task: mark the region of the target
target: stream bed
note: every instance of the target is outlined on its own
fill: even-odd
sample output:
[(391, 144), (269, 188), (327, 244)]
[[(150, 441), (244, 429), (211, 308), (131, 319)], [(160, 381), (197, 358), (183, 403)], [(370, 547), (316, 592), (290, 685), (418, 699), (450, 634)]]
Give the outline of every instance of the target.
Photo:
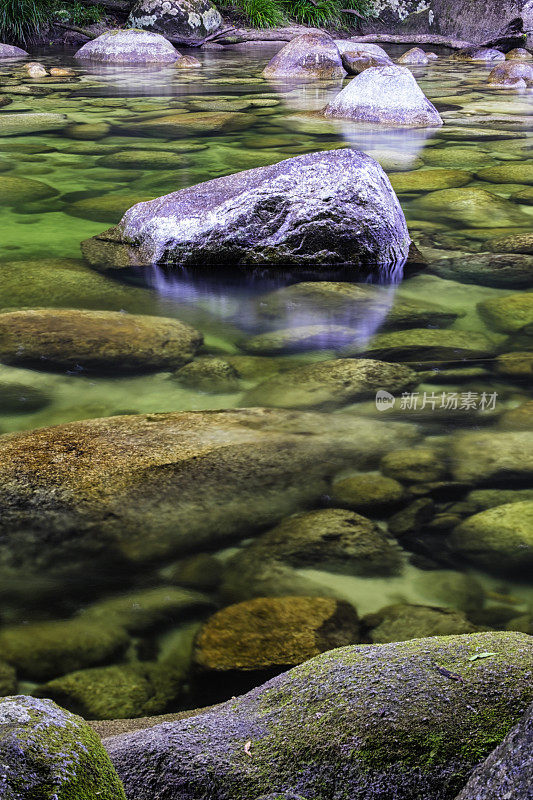
[[(344, 81), (270, 84), (259, 73), (280, 46), (268, 45), (194, 51), (203, 67), (190, 70), (80, 64), (66, 51), (35, 55), (44, 65), (73, 68), (74, 77), (28, 79), (18, 62), (0, 60), (0, 96), (11, 100), (0, 108), (0, 307), (3, 312), (38, 308), (102, 310), (181, 320), (203, 334), (204, 342), (194, 361), (178, 370), (91, 371), (78, 367), (0, 364), (0, 434), (14, 434), (86, 419), (265, 406), (290, 414), (275, 425), (294, 436), (302, 432), (299, 412), (312, 413), (323, 440), (331, 427), (330, 468), (316, 492), (302, 492), (300, 484), (276, 506), (272, 473), (246, 491), (236, 482), (234, 529), (225, 516), (205, 534), (195, 516), (186, 547), (157, 546), (157, 506), (137, 534), (147, 555), (110, 559), (57, 545), (58, 530), (41, 526), (41, 547), (54, 555), (27, 567), (24, 548), (34, 533), (21, 526), (21, 553), (5, 542), (0, 521), (0, 659), (15, 665), (17, 675), (6, 678), (6, 690), (41, 693), (93, 718), (129, 717), (195, 707), (226, 699), (296, 661), (248, 659), (256, 619), (269, 612), (258, 605), (248, 618), (226, 611), (232, 603), (277, 597), (335, 598), (357, 609), (359, 641), (381, 642), (426, 635), (494, 629), (533, 631), (533, 397), (533, 102), (531, 92), (492, 89), (486, 84), (491, 65), (458, 63), (446, 55), (412, 72), (445, 121), (442, 129), (364, 130), (347, 121), (322, 119), (316, 114), (340, 91)], [(363, 276), (277, 273), (177, 273), (161, 268), (96, 272), (83, 261), (79, 243), (114, 225), (131, 205), (207, 180), (306, 153), (345, 147), (363, 150), (383, 165), (401, 202), (413, 240), (425, 261), (393, 275)], [(326, 391), (314, 402), (321, 366), (345, 357), (363, 357), (409, 367), (417, 378), (397, 389), (383, 380), (381, 399)], [(68, 120), (54, 129), (2, 134), (2, 116), (20, 112), (64, 114)], [(336, 463), (333, 451), (344, 430), (376, 452), (357, 463)], [(202, 495), (203, 513), (217, 518), (224, 491), (216, 486)], [(199, 628), (218, 609), (227, 615), (228, 644), (222, 625), (195, 641)], [(278, 609), (271, 625), (289, 638), (291, 608)], [(311, 602), (309, 626), (315, 635), (325, 620)], [(289, 525), (292, 512), (320, 515)], [(94, 624), (102, 630), (102, 641), (91, 645)], [(137, 489), (131, 506), (148, 503)], [(38, 665), (43, 640), (48, 665)], [(396, 423), (406, 424), (409, 436), (396, 432)]]

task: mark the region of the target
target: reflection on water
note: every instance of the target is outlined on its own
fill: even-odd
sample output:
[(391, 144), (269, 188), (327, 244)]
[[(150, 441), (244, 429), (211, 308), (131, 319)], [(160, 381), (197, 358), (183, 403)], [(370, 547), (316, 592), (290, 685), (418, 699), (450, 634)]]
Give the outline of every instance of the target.
[[(201, 670), (192, 645), (199, 627), (218, 608), (257, 597), (283, 597), (291, 620), (290, 596), (345, 598), (359, 611), (361, 642), (491, 628), (533, 631), (531, 488), (531, 365), (533, 314), (531, 304), (531, 94), (488, 89), (488, 67), (451, 62), (445, 55), (415, 76), (446, 119), (442, 130), (372, 130), (316, 114), (337, 93), (343, 81), (273, 85), (258, 76), (277, 45), (197, 52), (202, 70), (81, 65), (62, 52), (43, 56), (45, 64), (74, 66), (76, 78), (29, 81), (16, 63), (0, 62), (0, 93), (12, 100), (0, 110), (0, 309), (7, 311), (47, 307), (73, 309), (71, 337), (62, 347), (92, 346), (87, 327), (76, 329), (76, 308), (180, 320), (202, 334), (203, 344), (190, 363), (163, 369), (147, 364), (133, 373), (95, 370), (54, 368), (46, 348), (58, 345), (50, 331), (30, 341), (43, 357), (31, 369), (21, 365), (19, 347), (0, 329), (0, 433), (22, 435), (0, 439), (0, 656), (17, 667), (17, 690), (46, 693), (88, 716), (133, 716), (205, 704), (205, 698), (226, 699), (229, 689)], [(348, 146), (361, 149), (381, 162), (399, 196), (410, 231), (427, 265), (363, 278), (346, 273), (178, 272), (163, 268), (97, 273), (81, 260), (79, 243), (116, 224), (131, 205), (196, 183), (304, 153)], [(126, 688), (110, 701), (107, 666), (142, 666), (151, 702)], [(2, 116), (30, 112), (67, 115), (64, 122), (2, 135)], [(125, 347), (119, 335), (110, 330), (107, 344), (95, 338), (93, 347)], [(68, 663), (77, 687), (64, 678), (65, 648), (79, 655)], [(387, 411), (375, 406), (378, 389), (393, 397)], [(236, 667), (231, 692), (249, 686)], [(482, 409), (483, 394), (497, 395), (494, 408)], [(241, 617), (254, 630), (253, 612)]]

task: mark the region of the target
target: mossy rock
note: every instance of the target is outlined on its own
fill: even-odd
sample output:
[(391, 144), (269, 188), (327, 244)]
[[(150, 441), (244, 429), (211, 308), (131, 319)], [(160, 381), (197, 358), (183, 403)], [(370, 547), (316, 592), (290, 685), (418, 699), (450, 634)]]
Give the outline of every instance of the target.
[(533, 256), (533, 232), (522, 232), (511, 235), (501, 236), (490, 239), (487, 243), (488, 249), (495, 253), (528, 254)]
[(154, 662), (120, 664), (77, 671), (64, 675), (49, 682), (39, 688), (39, 695), (51, 698), (64, 706), (88, 719), (122, 719), (161, 714), (180, 695), (185, 675), (175, 674)]
[(371, 641), (377, 644), (403, 641), (431, 636), (445, 636), (475, 632), (476, 628), (465, 616), (462, 612), (450, 609), (400, 603), (386, 607), (375, 613), (368, 615), (362, 620), (363, 624), (370, 628), (368, 635)]
[(4, 381), (0, 380), (0, 414), (22, 414), (33, 413), (46, 407), (50, 402), (50, 397), (42, 390), (32, 386), (18, 383)]
[(8, 113), (1, 116), (0, 137), (23, 135), (34, 133), (46, 133), (60, 130), (66, 127), (68, 121), (65, 115), (53, 113)]
[(416, 214), (417, 218), (434, 220), (437, 216), (440, 221), (448, 221), (468, 227), (481, 228), (491, 226), (495, 228), (512, 226), (529, 227), (532, 219), (513, 203), (480, 188), (463, 188), (445, 189), (429, 193), (415, 200), (411, 206), (412, 212)]
[(40, 260), (0, 262), (0, 308), (38, 307), (46, 297), (47, 307), (80, 308), (157, 314), (161, 307), (157, 297), (146, 289), (127, 285), (101, 275), (85, 267), (83, 263), (68, 259), (44, 259)]
[(3, 730), (0, 739), (1, 786), (7, 793), (6, 800), (95, 800), (126, 800), (123, 787), (96, 733), (80, 718), (57, 706), (53, 701), (24, 696), (12, 696), (0, 700), (0, 726)]
[(431, 482), (441, 480), (447, 474), (447, 467), (443, 458), (434, 450), (430, 448), (411, 448), (406, 450), (394, 451), (385, 455), (381, 463), (380, 467), (383, 474), (402, 482), (410, 483)]
[(507, 574), (530, 574), (533, 567), (533, 501), (526, 500), (507, 504), (488, 509), (468, 518), (456, 528), (450, 539), (450, 545), (454, 551), (476, 565), (492, 572)]
[(191, 327), (174, 319), (103, 311), (89, 311), (74, 309), (41, 309), (0, 313), (0, 361), (10, 364), (26, 364), (52, 368), (114, 370), (118, 372), (178, 368), (192, 359), (203, 340), (202, 335)]
[(311, 282), (306, 281), (276, 290), (260, 297), (253, 308), (261, 323), (281, 327), (280, 323), (300, 317), (316, 319), (333, 324), (341, 324), (347, 328), (357, 328), (365, 314), (372, 315), (378, 313), (383, 317), (383, 325), (386, 329), (419, 326), (429, 324), (440, 327), (450, 325), (461, 314), (434, 303), (403, 298), (394, 299), (373, 286), (342, 282), (327, 281)]
[(198, 669), (217, 672), (234, 671), (256, 671), (270, 669), (280, 669), (300, 663), (326, 650), (359, 641), (359, 626), (357, 614), (354, 608), (346, 602), (331, 598), (290, 596), (274, 598), (256, 598), (224, 608), (211, 617), (200, 630), (196, 640), (194, 658)]
[[(516, 250), (510, 252), (468, 253), (432, 261), (429, 270), (442, 278), (462, 283), (501, 288), (517, 288), (521, 286), (527, 287), (531, 286), (531, 278), (533, 271), (533, 255)], [(523, 237), (518, 235), (504, 238), (510, 247), (521, 247), (518, 243)], [(487, 243), (488, 249), (496, 249), (497, 245), (491, 246), (491, 240)], [(525, 249), (528, 234), (523, 234), (525, 241), (521, 248)], [(515, 239), (516, 245), (510, 244)], [(500, 242), (505, 241), (498, 239), (494, 241)], [(505, 247), (505, 243), (500, 246)]]
[[(496, 346), (495, 341), (484, 334), (469, 330), (412, 329), (396, 331), (376, 335), (363, 349), (363, 353), (370, 358), (382, 359), (386, 361), (400, 361), (432, 363), (470, 359), (483, 359), (494, 353)], [(382, 385), (387, 386), (387, 390), (394, 393), (394, 389), (389, 387), (385, 380)], [(346, 354), (355, 355), (354, 351), (348, 348)]]
[(219, 411), (124, 415), (48, 427), (0, 438), (0, 559), (8, 565), (38, 565), (42, 570), (58, 559), (78, 568), (88, 560), (100, 559), (106, 570), (118, 558), (126, 575), (129, 565), (221, 547), (219, 543), (250, 535), (254, 530), (265, 530), (287, 515), (315, 505), (326, 490), (331, 477), (349, 464), (354, 469), (372, 468), (388, 449), (406, 447), (419, 438), (414, 426), (359, 418), (346, 414), (328, 415), (256, 408)]
[(138, 203), (144, 202), (153, 199), (153, 195), (143, 194), (117, 194), (113, 193), (84, 199), (77, 200), (66, 206), (65, 212), (73, 216), (100, 222), (118, 223), (127, 210)]
[(351, 646), (324, 653), (248, 693), (202, 715), (110, 739), (105, 743), (129, 796), (149, 800), (164, 791), (168, 800), (193, 800), (199, 796), (230, 797), (234, 800), (248, 800), (266, 793), (295, 792), (309, 799), (334, 797), (338, 800), (427, 797), (433, 800), (452, 800), (465, 782), (473, 767), (486, 757), (518, 721), (532, 699), (533, 639), (524, 633), (490, 632), (428, 638), (390, 644)]
[(357, 338), (357, 330), (338, 325), (323, 325), (322, 324), (291, 327), (260, 334), (243, 340), (240, 344), (242, 350), (253, 355), (280, 355), (308, 350), (315, 350), (326, 349), (337, 350)]
[(9, 176), (1, 173), (0, 178), (0, 205), (13, 206), (29, 202), (51, 198), (59, 194), (57, 190), (43, 182), (16, 176)]
[(443, 169), (422, 169), (390, 175), (390, 180), (394, 190), (398, 193), (419, 192), (423, 192), (455, 188), (464, 186), (470, 182), (472, 177), (471, 173), (457, 169)]
[(451, 439), (449, 451), (453, 474), (455, 480), (482, 484), (514, 480), (525, 481), (530, 480), (533, 473), (533, 432), (525, 431), (501, 432), (493, 430), (485, 432), (460, 433)]
[(480, 315), (489, 326), (499, 332), (514, 333), (528, 325), (533, 323), (533, 291), (492, 298), (479, 302), (477, 308)]
[(17, 684), (15, 669), (10, 665), (0, 660), (0, 697), (13, 694), (16, 690)]
[(449, 144), (444, 147), (440, 147), (428, 148), (423, 151), (423, 160), (427, 165), (450, 169), (449, 168), (473, 170), (477, 168), (485, 167), (491, 158), (485, 150), (481, 147), (467, 147), (455, 146)]
[(477, 172), (477, 176), (483, 180), (493, 183), (526, 184), (530, 185), (533, 184), (533, 163), (516, 162), (497, 166), (487, 167)]
[(242, 112), (214, 111), (197, 112), (168, 114), (157, 118), (136, 122), (123, 123), (117, 126), (118, 130), (132, 135), (172, 139), (187, 136), (210, 135), (217, 132), (223, 133), (243, 130), (253, 125), (256, 120), (254, 115)]
[(110, 625), (124, 628), (130, 632), (144, 632), (165, 624), (177, 624), (195, 612), (211, 608), (213, 603), (207, 596), (196, 592), (172, 586), (163, 586), (158, 588), (144, 590), (102, 600), (87, 607), (83, 612), (83, 619), (103, 625)]
[(98, 164), (104, 167), (113, 167), (121, 169), (166, 169), (170, 170), (181, 169), (191, 164), (191, 159), (179, 153), (167, 151), (133, 149), (117, 152), (104, 156), (98, 160)]
[(29, 624), (3, 628), (0, 632), (0, 650), (3, 659), (15, 667), (22, 677), (34, 680), (45, 680), (70, 671), (103, 663), (121, 654), (128, 644), (129, 640), (125, 630), (113, 625), (104, 626), (100, 623), (76, 619), (64, 621), (37, 622)]
[(238, 374), (234, 367), (224, 359), (211, 357), (199, 357), (173, 374), (172, 378), (185, 387), (198, 391), (217, 394), (238, 392), (240, 388)]
[(408, 367), (370, 359), (344, 358), (302, 366), (269, 378), (246, 393), (243, 399), (244, 404), (250, 406), (261, 404), (269, 406), (292, 408), (303, 408), (310, 407), (335, 408), (356, 400), (374, 396), (377, 390), (383, 386), (387, 386), (390, 392), (401, 391), (414, 383), (414, 374)]
[(332, 499), (335, 504), (359, 511), (378, 510), (382, 511), (400, 502), (405, 496), (404, 486), (395, 479), (385, 476), (378, 472), (362, 473), (337, 480), (332, 487)]

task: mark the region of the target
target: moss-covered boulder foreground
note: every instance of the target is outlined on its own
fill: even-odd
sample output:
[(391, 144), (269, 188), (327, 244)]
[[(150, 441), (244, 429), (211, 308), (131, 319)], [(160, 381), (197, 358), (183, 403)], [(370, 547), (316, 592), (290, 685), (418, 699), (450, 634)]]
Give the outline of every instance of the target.
[(82, 719), (62, 709), (50, 700), (42, 700), (26, 696), (11, 696), (0, 699), (0, 797), (10, 800), (125, 800), (123, 787), (97, 735)]
[(472, 771), (503, 739), (520, 718), (533, 698), (533, 637), (521, 633), (485, 632), (380, 645), (352, 646), (329, 651), (277, 677), (245, 695), (197, 717), (186, 719), (107, 739), (105, 744), (130, 800), (151, 800), (160, 796), (168, 800), (251, 800), (263, 796), (300, 797), (304, 800), (401, 800), (454, 798)]

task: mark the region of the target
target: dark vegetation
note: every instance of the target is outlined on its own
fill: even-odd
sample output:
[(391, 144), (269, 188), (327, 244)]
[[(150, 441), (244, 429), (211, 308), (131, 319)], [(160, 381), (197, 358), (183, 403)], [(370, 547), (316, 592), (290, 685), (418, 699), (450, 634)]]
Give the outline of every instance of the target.
[[(240, 24), (256, 28), (267, 28), (297, 23), (315, 27), (329, 27), (338, 28), (355, 27), (358, 18), (366, 18), (372, 15), (372, 0), (220, 0), (217, 4), (221, 12), (229, 15)], [(13, 44), (24, 45), (43, 36), (54, 23), (81, 27), (102, 21), (108, 11), (124, 11), (128, 3), (103, 0), (101, 6), (93, 0), (0, 0), (0, 41)]]

